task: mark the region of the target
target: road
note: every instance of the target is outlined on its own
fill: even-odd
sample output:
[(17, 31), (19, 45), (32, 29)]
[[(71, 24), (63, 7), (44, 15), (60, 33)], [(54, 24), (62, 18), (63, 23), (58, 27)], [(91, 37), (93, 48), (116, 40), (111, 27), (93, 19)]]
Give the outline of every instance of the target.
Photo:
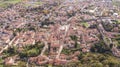
[(0, 52), (0, 55), (4, 50), (8, 49), (9, 46), (12, 46), (12, 43), (15, 41), (16, 37), (15, 37), (8, 43), (9, 44), (5, 46)]

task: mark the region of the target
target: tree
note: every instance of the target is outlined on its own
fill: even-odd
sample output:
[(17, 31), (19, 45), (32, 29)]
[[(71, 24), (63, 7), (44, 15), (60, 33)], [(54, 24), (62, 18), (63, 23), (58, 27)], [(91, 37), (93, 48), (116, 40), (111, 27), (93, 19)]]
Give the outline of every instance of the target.
[(103, 67), (103, 64), (99, 62), (97, 63), (90, 64), (93, 66), (91, 67)]
[(110, 31), (114, 28), (113, 24), (112, 24), (108, 22), (104, 22), (102, 23), (104, 28), (105, 28), (106, 31)]
[(17, 48), (15, 47), (9, 47), (8, 49), (3, 52), (4, 53), (9, 56), (13, 56), (13, 55), (17, 54)]
[(38, 42), (34, 45), (25, 46), (23, 51), (19, 53), (19, 55), (21, 58), (28, 57), (33, 57), (39, 55), (43, 47), (44, 47), (43, 44), (41, 44)]
[(75, 48), (77, 48), (78, 44), (77, 42), (78, 38), (76, 35), (72, 35), (70, 36), (71, 38), (75, 43)]
[(35, 56), (39, 55), (39, 49), (38, 51), (35, 47), (34, 49), (32, 49), (28, 51), (27, 50), (27, 55), (30, 56)]
[(99, 41), (98, 43), (94, 44), (95, 45), (91, 47), (91, 51), (93, 52), (97, 52), (101, 53), (110, 52), (110, 48), (107, 47), (103, 41), (103, 40)]

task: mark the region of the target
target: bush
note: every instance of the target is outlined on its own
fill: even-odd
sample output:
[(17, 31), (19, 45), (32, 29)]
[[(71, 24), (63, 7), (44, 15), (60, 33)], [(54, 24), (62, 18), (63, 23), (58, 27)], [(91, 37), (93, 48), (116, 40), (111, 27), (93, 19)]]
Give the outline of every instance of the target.
[(103, 64), (99, 62), (100, 63), (94, 63), (90, 66), (93, 67), (103, 67)]
[(39, 50), (34, 48), (35, 49), (32, 49), (28, 51), (27, 50), (27, 55), (30, 56), (35, 56), (39, 55)]

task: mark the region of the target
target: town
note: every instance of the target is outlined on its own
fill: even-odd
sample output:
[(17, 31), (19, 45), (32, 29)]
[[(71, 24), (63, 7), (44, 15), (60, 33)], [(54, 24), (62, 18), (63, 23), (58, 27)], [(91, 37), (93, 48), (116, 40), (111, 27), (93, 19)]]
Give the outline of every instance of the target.
[[(120, 14), (120, 4), (119, 6), (120, 1), (118, 0), (22, 0), (19, 2), (14, 4), (10, 4), (7, 6), (0, 6), (0, 63), (1, 67), (13, 67), (11, 66), (20, 67), (33, 67), (37, 66), (50, 67), (54, 66), (58, 67), (112, 67), (120, 67)], [(5, 1), (4, 0), (0, 1), (0, 2), (4, 3)]]

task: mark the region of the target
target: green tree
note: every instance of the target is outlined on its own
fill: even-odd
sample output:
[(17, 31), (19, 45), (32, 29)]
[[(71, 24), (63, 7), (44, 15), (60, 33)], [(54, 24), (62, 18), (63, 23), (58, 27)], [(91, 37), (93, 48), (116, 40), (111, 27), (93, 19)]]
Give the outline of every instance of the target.
[(76, 35), (72, 35), (70, 36), (71, 38), (75, 43), (75, 48), (77, 48), (78, 44), (77, 42), (78, 38)]
[(103, 64), (99, 62), (100, 63), (95, 63), (91, 64), (91, 67), (103, 67)]

